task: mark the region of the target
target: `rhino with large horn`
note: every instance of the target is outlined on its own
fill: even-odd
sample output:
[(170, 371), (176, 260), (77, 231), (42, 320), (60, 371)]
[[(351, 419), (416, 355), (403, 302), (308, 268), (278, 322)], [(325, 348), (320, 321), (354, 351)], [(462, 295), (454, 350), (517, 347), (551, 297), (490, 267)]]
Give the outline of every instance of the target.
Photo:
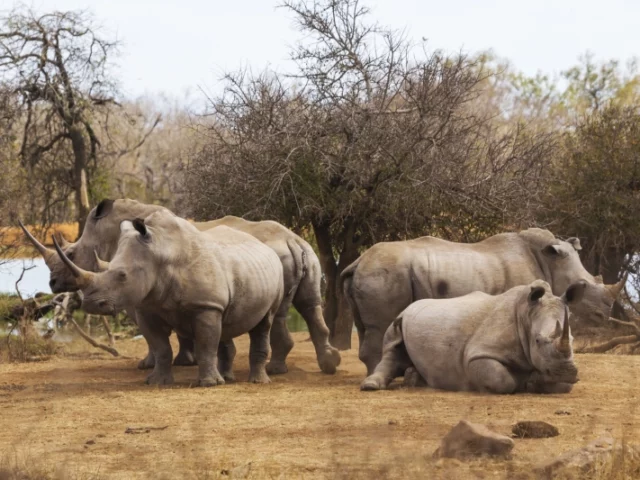
[(216, 386), (233, 377), (232, 359), (219, 354), (220, 344), (245, 333), (250, 335), (250, 383), (269, 383), (266, 368), (269, 346), (269, 333), (273, 319), (283, 299), (284, 287), (282, 264), (276, 253), (253, 236), (225, 226), (220, 226), (201, 232), (189, 222), (176, 216), (167, 210), (158, 210), (143, 220), (123, 221), (118, 249), (105, 272), (98, 273), (88, 272), (75, 265), (56, 243), (56, 249), (62, 261), (76, 279), (84, 294), (82, 308), (89, 313), (106, 315), (114, 314), (126, 306), (135, 306), (141, 331), (153, 349), (156, 360), (153, 372), (146, 378), (149, 384), (169, 384), (173, 382), (171, 367), (172, 354), (169, 336), (172, 330), (194, 340), (200, 386)]
[(361, 390), (377, 390), (386, 388), (395, 377), (402, 376), (408, 368), (415, 368), (424, 382), (430, 387), (458, 391), (478, 391), (505, 394), (527, 391), (533, 393), (568, 393), (578, 380), (578, 372), (573, 360), (572, 341), (568, 317), (568, 308), (581, 301), (587, 286), (585, 280), (570, 285), (561, 298), (554, 295), (548, 283), (537, 279), (529, 285), (515, 287), (500, 295), (494, 296), (478, 292), (451, 299), (425, 299), (417, 301), (408, 306), (389, 327), (385, 334), (382, 359), (372, 374), (363, 381)]
[[(219, 225), (225, 225), (252, 235), (277, 253), (283, 265), (286, 295), (275, 318), (271, 334), (272, 355), (266, 370), (271, 374), (287, 372), (286, 358), (293, 346), (293, 340), (285, 324), (289, 308), (293, 304), (305, 320), (316, 351), (318, 364), (324, 373), (334, 373), (340, 362), (339, 352), (329, 344), (329, 331), (325, 323), (322, 311), (321, 278), (322, 274), (319, 261), (311, 246), (303, 239), (279, 223), (271, 221), (254, 222), (231, 216), (227, 216), (218, 220), (193, 224), (200, 230), (205, 231)], [(62, 248), (75, 264), (84, 269), (96, 272), (105, 268), (106, 263), (112, 259), (117, 249), (121, 221), (145, 217), (154, 212), (167, 209), (156, 205), (149, 205), (128, 199), (102, 200), (89, 214), (79, 241)], [(40, 252), (48, 257), (47, 264), (51, 270), (50, 285), (53, 293), (77, 290), (76, 279), (55, 254), (43, 246)], [(193, 363), (192, 346), (188, 340), (180, 337), (180, 351), (176, 358), (176, 364), (188, 365)], [(154, 360), (151, 352), (139, 363), (139, 368), (152, 368)], [(226, 347), (235, 352), (233, 341)], [(135, 312), (131, 311), (130, 316), (135, 319)], [(27, 237), (33, 237), (25, 230)]]
[(619, 286), (607, 286), (596, 280), (582, 265), (577, 250), (581, 248), (579, 240), (573, 238), (568, 241), (559, 240), (550, 231), (533, 228), (517, 233), (502, 233), (473, 244), (455, 243), (432, 237), (424, 237), (407, 241), (377, 243), (343, 271), (341, 277), (344, 293), (352, 310), (360, 341), (359, 357), (366, 366), (369, 376), (382, 357), (382, 339), (387, 328), (402, 310), (416, 300), (428, 298), (454, 298), (476, 291), (481, 291), (493, 295), (502, 293), (518, 285), (526, 285), (537, 279), (547, 281), (555, 295), (560, 295), (574, 282), (584, 280), (587, 286), (580, 302), (572, 304), (571, 311), (580, 319), (604, 321), (608, 319), (612, 306), (619, 291)]

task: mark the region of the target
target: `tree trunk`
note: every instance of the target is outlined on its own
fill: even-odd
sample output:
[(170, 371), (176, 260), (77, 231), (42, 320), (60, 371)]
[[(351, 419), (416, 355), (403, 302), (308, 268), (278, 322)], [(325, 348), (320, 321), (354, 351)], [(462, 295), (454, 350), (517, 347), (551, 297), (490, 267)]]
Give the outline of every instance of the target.
[[(340, 287), (340, 273), (359, 256), (357, 246), (349, 239), (345, 241), (337, 263), (335, 258), (329, 225), (325, 223), (314, 223), (313, 226), (320, 255), (320, 259), (327, 286), (325, 296), (325, 304), (324, 313), (325, 321), (330, 331), (330, 341), (333, 346), (341, 350), (351, 349), (351, 339), (353, 327), (353, 316)], [(351, 235), (351, 228), (345, 226), (345, 235)]]
[(71, 138), (74, 155), (74, 169), (73, 173), (75, 200), (76, 204), (76, 215), (79, 226), (78, 233), (78, 239), (83, 231), (85, 222), (90, 209), (88, 195), (86, 163), (87, 163), (86, 146), (85, 139), (82, 131), (75, 127), (70, 129), (69, 134)]

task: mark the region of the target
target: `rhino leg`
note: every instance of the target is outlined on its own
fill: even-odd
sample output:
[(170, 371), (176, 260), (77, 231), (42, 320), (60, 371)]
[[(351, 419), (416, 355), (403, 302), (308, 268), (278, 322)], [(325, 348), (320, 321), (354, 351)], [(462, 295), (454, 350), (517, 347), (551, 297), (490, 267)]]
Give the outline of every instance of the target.
[(207, 387), (221, 385), (225, 383), (217, 368), (217, 355), (222, 328), (222, 313), (217, 310), (200, 311), (193, 319), (195, 344), (195, 351), (196, 359), (199, 369), (199, 378), (198, 385), (202, 387)]
[[(141, 370), (150, 369), (154, 368), (155, 364), (155, 360), (151, 347), (147, 340), (148, 352), (146, 356), (146, 357), (139, 362), (137, 368)], [(146, 337), (145, 340), (146, 342)]]
[(155, 359), (155, 365), (153, 370), (150, 375), (146, 378), (146, 383), (151, 384), (166, 385), (174, 382), (171, 370), (171, 363), (173, 358), (173, 354), (169, 338), (170, 330), (163, 322), (160, 318), (150, 314), (142, 314), (138, 313), (138, 324), (141, 331), (148, 343)]
[(555, 383), (545, 382), (543, 378), (537, 372), (533, 372), (526, 380), (521, 391), (538, 394), (559, 394), (570, 393), (573, 387), (573, 384), (560, 382)]
[(508, 394), (515, 393), (522, 382), (518, 377), (511, 372), (501, 363), (496, 360), (485, 358), (473, 360), (467, 365), (467, 373), (472, 385), (474, 389), (479, 391), (498, 394)]
[(236, 348), (232, 339), (225, 342), (221, 342), (218, 347), (218, 370), (226, 382), (235, 382), (235, 377), (233, 371), (233, 363), (236, 353)]
[(269, 350), (269, 335), (273, 319), (273, 313), (269, 312), (253, 329), (249, 331), (250, 341), (250, 352), (249, 354), (250, 366), (249, 383), (270, 383), (266, 368), (266, 362)]
[(296, 306), (296, 308), (303, 317), (308, 327), (311, 339), (315, 348), (318, 364), (322, 372), (328, 374), (335, 374), (337, 367), (341, 361), (341, 357), (339, 351), (329, 343), (329, 330), (325, 323), (321, 307), (319, 303), (318, 305), (306, 308)]
[(181, 366), (191, 366), (196, 364), (193, 351), (194, 351), (194, 342), (190, 338), (182, 337), (176, 333), (178, 339), (179, 345), (179, 351), (174, 360), (172, 365)]
[(376, 367), (380, 362), (382, 358), (382, 353), (383, 335), (377, 327), (366, 327), (364, 332), (363, 339), (359, 347), (359, 359), (367, 366), (367, 376), (372, 375)]
[(288, 373), (288, 369), (286, 365), (286, 358), (294, 345), (294, 341), (287, 327), (286, 322), (288, 311), (291, 304), (291, 299), (285, 298), (280, 305), (277, 312), (271, 328), (270, 340), (271, 348), (271, 358), (265, 370), (271, 375)]
[(403, 339), (401, 330), (391, 325), (387, 330), (384, 337), (384, 346), (382, 359), (375, 368), (374, 372), (365, 379), (361, 385), (361, 390), (368, 391), (386, 389), (393, 379), (404, 374), (407, 369), (413, 365), (407, 352)]
[(427, 383), (415, 367), (411, 366), (411, 367), (407, 368), (404, 373), (403, 386), (412, 388), (421, 387), (426, 387)]

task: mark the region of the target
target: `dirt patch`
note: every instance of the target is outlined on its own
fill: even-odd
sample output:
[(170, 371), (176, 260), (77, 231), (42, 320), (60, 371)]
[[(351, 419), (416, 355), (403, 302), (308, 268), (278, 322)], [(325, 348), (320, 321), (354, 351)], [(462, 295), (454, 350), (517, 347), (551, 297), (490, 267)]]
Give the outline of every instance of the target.
[[(197, 378), (197, 367), (175, 367), (176, 385), (168, 389), (143, 385), (145, 374), (134, 367), (145, 352), (144, 341), (121, 341), (117, 347), (130, 358), (118, 359), (104, 355), (96, 358), (59, 358), (38, 364), (0, 364), (0, 403), (1, 421), (0, 450), (14, 459), (38, 463), (74, 478), (230, 478), (228, 472), (250, 465), (246, 478), (397, 478), (423, 476), (434, 478), (528, 478), (533, 466), (604, 435), (627, 440), (640, 439), (640, 415), (638, 411), (640, 356), (576, 355), (581, 380), (570, 395), (527, 395), (499, 396), (399, 388), (378, 392), (361, 392), (358, 387), (366, 371), (354, 350), (343, 352), (343, 362), (335, 376), (320, 374), (307, 333), (294, 334), (296, 344), (289, 358), (290, 373), (273, 377), (270, 385), (248, 385), (248, 340), (245, 336), (237, 340), (236, 371), (239, 383), (208, 389), (190, 388)], [(517, 440), (510, 460), (441, 461), (431, 458), (441, 439), (461, 418), (490, 426), (492, 430), (509, 436), (513, 423), (533, 419), (555, 424), (562, 434), (554, 438)], [(137, 429), (145, 433), (127, 434), (127, 429)]]

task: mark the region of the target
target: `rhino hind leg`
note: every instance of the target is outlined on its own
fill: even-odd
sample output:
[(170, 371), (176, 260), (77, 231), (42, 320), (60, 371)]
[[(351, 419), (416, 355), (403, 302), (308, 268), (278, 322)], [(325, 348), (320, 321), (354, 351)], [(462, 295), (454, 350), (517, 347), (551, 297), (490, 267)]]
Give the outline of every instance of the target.
[(148, 343), (155, 359), (155, 364), (153, 370), (150, 375), (146, 378), (145, 383), (149, 384), (166, 385), (174, 383), (171, 367), (171, 363), (173, 358), (173, 353), (169, 339), (170, 329), (164, 327), (162, 320), (154, 316), (138, 314), (138, 323), (141, 331)]
[(233, 363), (236, 353), (236, 348), (233, 339), (220, 343), (218, 349), (218, 369), (223, 378), (227, 382), (235, 382), (235, 376), (233, 372)]
[(200, 312), (194, 316), (193, 323), (194, 327), (195, 353), (199, 371), (198, 382), (198, 386), (205, 387), (209, 387), (218, 385), (222, 385), (226, 382), (218, 370), (218, 350), (222, 328), (222, 313), (217, 310), (206, 310)]
[(520, 379), (501, 363), (496, 360), (488, 358), (480, 358), (469, 363), (467, 367), (467, 373), (473, 389), (478, 391), (497, 394), (511, 394), (516, 392), (521, 383)]
[(383, 336), (379, 329), (375, 327), (366, 327), (364, 331), (363, 338), (359, 346), (359, 358), (366, 366), (368, 376), (372, 375), (376, 367), (380, 362), (382, 358), (382, 354)]
[(249, 356), (250, 366), (249, 383), (270, 383), (266, 368), (266, 361), (268, 356), (270, 331), (273, 321), (273, 313), (269, 312), (249, 333), (250, 339), (250, 351)]
[(286, 358), (295, 344), (286, 324), (287, 314), (290, 304), (290, 302), (283, 301), (273, 321), (270, 337), (271, 351), (271, 358), (266, 367), (266, 371), (271, 375), (284, 374), (288, 372), (288, 368), (286, 364)]
[(403, 386), (411, 388), (423, 387), (427, 387), (427, 382), (417, 370), (415, 367), (411, 366), (412, 367), (407, 368), (404, 373)]
[(402, 335), (401, 330), (397, 328), (392, 324), (388, 329), (384, 337), (384, 348), (382, 358), (372, 373), (361, 383), (361, 390), (368, 391), (386, 389), (391, 382), (396, 378), (405, 374), (405, 371), (412, 367), (412, 363), (407, 352)]
[(197, 364), (194, 354), (194, 343), (192, 339), (180, 336), (181, 335), (176, 334), (178, 339), (179, 345), (179, 351), (174, 360), (172, 365), (179, 366), (191, 366)]
[(299, 312), (303, 317), (308, 327), (311, 339), (315, 348), (318, 364), (322, 372), (328, 374), (335, 374), (338, 366), (341, 362), (341, 357), (339, 351), (329, 343), (329, 330), (324, 320), (321, 305), (317, 305), (312, 307), (296, 307)]

